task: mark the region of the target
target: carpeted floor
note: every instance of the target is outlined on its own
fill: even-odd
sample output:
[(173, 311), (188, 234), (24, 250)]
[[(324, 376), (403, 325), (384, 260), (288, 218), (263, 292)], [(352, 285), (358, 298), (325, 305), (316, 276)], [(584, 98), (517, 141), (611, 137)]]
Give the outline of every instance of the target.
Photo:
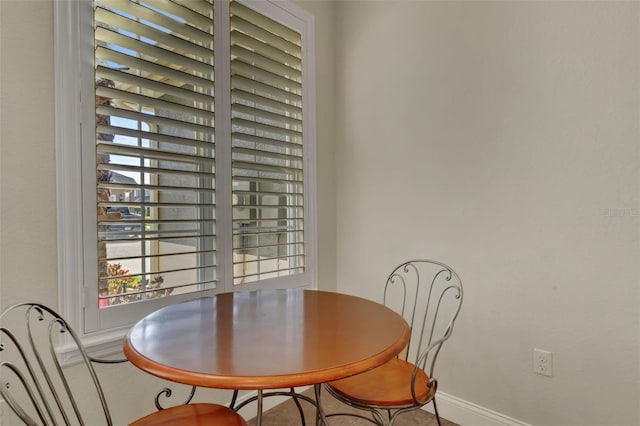
[[(298, 426), (302, 425), (297, 408), (292, 400), (287, 401), (265, 412), (263, 416), (263, 426)], [(437, 422), (435, 416), (423, 410), (415, 410), (399, 416), (395, 424), (397, 426), (437, 426)], [(359, 411), (344, 404), (334, 398), (325, 391), (323, 391), (321, 397), (322, 406), (326, 414), (341, 412), (356, 412), (367, 414), (366, 412)], [(360, 419), (348, 416), (342, 416), (338, 417), (332, 417), (328, 419), (329, 426), (372, 426), (370, 422)], [(306, 425), (315, 426), (315, 408), (303, 401), (301, 403), (305, 416)], [(441, 418), (442, 426), (459, 426), (442, 418)], [(313, 397), (313, 388), (304, 392), (305, 395)], [(255, 426), (255, 418), (248, 421), (249, 426)]]

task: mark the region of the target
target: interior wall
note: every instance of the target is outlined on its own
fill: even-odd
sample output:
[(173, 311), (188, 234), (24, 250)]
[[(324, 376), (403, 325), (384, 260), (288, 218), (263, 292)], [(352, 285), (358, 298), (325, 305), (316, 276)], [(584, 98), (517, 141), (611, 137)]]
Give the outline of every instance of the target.
[[(20, 301), (35, 300), (56, 307), (58, 303), (57, 260), (65, 254), (57, 251), (56, 173), (55, 150), (53, 18), (53, 0), (0, 0), (0, 281), (0, 307)], [(326, 1), (303, 2), (299, 5), (314, 14), (316, 29), (317, 118), (318, 230), (318, 275), (321, 289), (335, 289), (335, 223), (333, 107), (334, 103), (333, 3)], [(130, 365), (111, 365), (106, 372), (102, 367), (100, 373), (111, 408), (117, 425), (155, 410), (152, 397), (166, 383), (138, 371)], [(198, 400), (228, 403), (232, 394), (228, 391), (198, 391)], [(95, 424), (96, 420), (89, 419), (87, 424)]]
[[(380, 299), (385, 277), (401, 261), (419, 256), (443, 261), (456, 268), (465, 285), (464, 303), (453, 336), (442, 354), (437, 368), (440, 391), (534, 425), (640, 425), (639, 217), (640, 65), (640, 2), (377, 2), (344, 0), (337, 4), (336, 67), (337, 278), (339, 291)], [(532, 373), (533, 347), (553, 352), (553, 378)]]
[(57, 304), (57, 274), (55, 142), (53, 54), (53, 18), (51, 1), (4, 1), (0, 2), (0, 256), (0, 301), (3, 306), (29, 298)]

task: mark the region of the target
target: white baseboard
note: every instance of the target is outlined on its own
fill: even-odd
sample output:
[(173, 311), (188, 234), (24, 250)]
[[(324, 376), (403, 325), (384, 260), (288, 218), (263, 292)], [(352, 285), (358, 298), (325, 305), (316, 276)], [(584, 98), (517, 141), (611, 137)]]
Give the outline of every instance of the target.
[[(438, 392), (436, 397), (440, 416), (462, 426), (533, 426), (531, 425), (478, 405), (444, 393)], [(426, 411), (433, 413), (433, 403), (422, 408)]]

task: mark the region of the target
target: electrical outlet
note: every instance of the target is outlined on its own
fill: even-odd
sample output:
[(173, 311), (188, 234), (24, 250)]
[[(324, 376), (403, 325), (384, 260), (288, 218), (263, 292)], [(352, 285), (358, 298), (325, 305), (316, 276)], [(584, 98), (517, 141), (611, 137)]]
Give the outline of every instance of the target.
[(552, 377), (553, 373), (552, 364), (552, 353), (548, 351), (540, 349), (534, 349), (533, 354), (533, 369), (534, 373), (540, 374), (545, 376)]

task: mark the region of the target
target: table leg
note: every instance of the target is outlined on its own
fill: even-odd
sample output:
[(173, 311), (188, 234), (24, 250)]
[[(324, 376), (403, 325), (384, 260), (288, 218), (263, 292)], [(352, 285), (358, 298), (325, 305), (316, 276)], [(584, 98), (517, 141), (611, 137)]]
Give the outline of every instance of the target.
[(263, 391), (258, 389), (257, 394), (257, 411), (256, 422), (256, 426), (261, 426), (262, 424), (263, 399)]
[(262, 422), (263, 409), (263, 398), (271, 396), (287, 396), (293, 398), (296, 405), (301, 416), (301, 422), (302, 426), (306, 424), (303, 411), (298, 400), (301, 399), (315, 406), (316, 408), (316, 426), (328, 426), (326, 418), (320, 402), (321, 388), (322, 384), (314, 384), (315, 398), (310, 397), (303, 394), (296, 393), (294, 388), (290, 388), (290, 390), (285, 392), (281, 391), (271, 391), (266, 393), (262, 390), (257, 390), (257, 395), (245, 400), (237, 406), (234, 405), (237, 395), (235, 391), (230, 407), (236, 411), (253, 402), (257, 402), (256, 426), (261, 426)]
[(321, 401), (320, 397), (322, 384), (314, 384), (315, 397), (316, 405), (316, 426), (328, 426), (324, 412), (321, 405)]

